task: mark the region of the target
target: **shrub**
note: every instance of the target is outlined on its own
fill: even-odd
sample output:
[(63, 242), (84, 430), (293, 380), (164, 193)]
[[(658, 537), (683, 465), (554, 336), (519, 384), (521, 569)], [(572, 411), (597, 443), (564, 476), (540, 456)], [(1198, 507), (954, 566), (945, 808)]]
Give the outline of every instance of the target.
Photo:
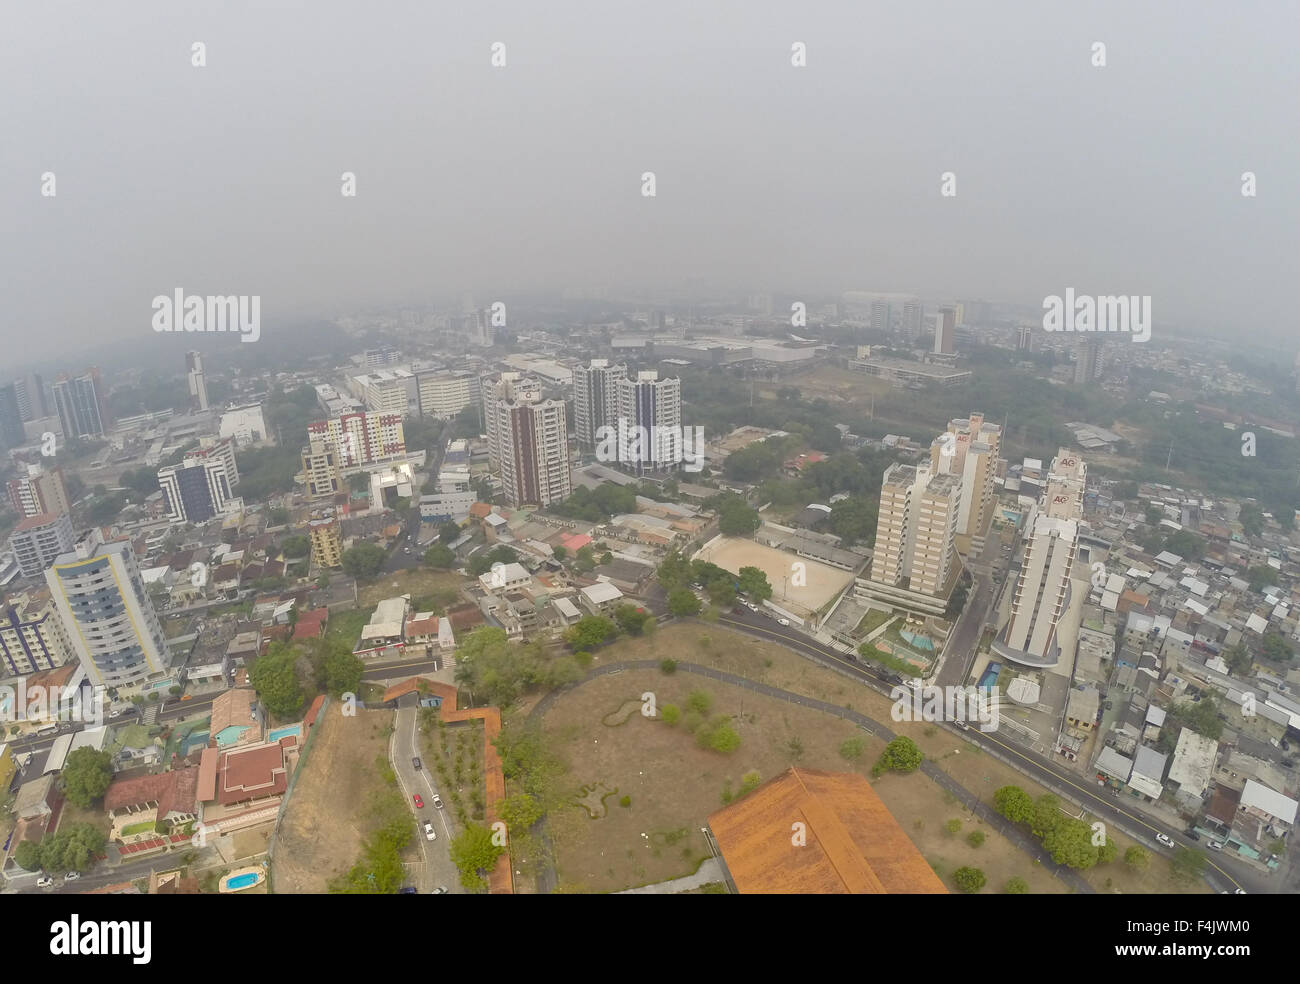
[(713, 706), (713, 702), (711, 696), (706, 692), (700, 689), (696, 689), (691, 691), (686, 700), (686, 708), (701, 715), (707, 715)]
[(953, 882), (960, 891), (970, 894), (977, 893), (986, 883), (986, 877), (982, 870), (970, 867), (960, 867), (953, 874)]
[(971, 832), (966, 839), (968, 844), (974, 848), (979, 848), (985, 841), (986, 837), (982, 831), (977, 830)]
[(663, 659), (660, 664), (660, 671), (666, 675), (670, 675), (674, 673), (677, 667), (677, 662), (672, 659)]
[(676, 726), (681, 719), (681, 712), (680, 708), (672, 704), (665, 704), (660, 710), (660, 715), (663, 721), (670, 726)]
[(859, 736), (854, 736), (841, 743), (839, 747), (839, 753), (842, 758), (852, 761), (861, 757), (865, 750), (865, 740)]
[(631, 799), (629, 795), (625, 795), (621, 797), (619, 802), (621, 807), (626, 808), (630, 808), (631, 804)]
[(1013, 877), (1005, 883), (1003, 890), (1004, 894), (1026, 894), (1028, 891), (1028, 884), (1024, 879), (1017, 877)]
[(945, 829), (949, 835), (956, 835), (960, 830), (962, 826), (962, 821), (957, 818), (949, 819), (945, 824)]

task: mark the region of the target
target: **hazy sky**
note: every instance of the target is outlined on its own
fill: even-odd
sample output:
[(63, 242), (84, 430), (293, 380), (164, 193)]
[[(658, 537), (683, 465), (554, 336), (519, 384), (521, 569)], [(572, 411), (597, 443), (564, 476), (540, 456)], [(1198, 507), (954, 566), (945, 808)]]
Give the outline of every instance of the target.
[[(151, 299), (180, 287), (197, 294), (261, 294), (263, 338), (280, 319), (457, 294), (601, 284), (675, 287), (693, 275), (719, 287), (786, 292), (862, 289), (1032, 302), (1071, 286), (1082, 292), (1152, 294), (1154, 318), (1215, 323), (1240, 338), (1270, 334), (1300, 343), (1294, 303), (1300, 162), (1300, 64), (1294, 56), (1300, 5), (1290, 2), (807, 2), (366, 2), (49, 2), (6, 5), (0, 16), (0, 254), (4, 286), (0, 340), (12, 361), (72, 353), (83, 343), (150, 335)], [(957, 197), (939, 196), (941, 172), (956, 172)], [(57, 198), (40, 197), (40, 174), (57, 174)], [(358, 197), (340, 195), (341, 172), (357, 173)], [(1241, 196), (1241, 173), (1257, 173), (1258, 198)], [(807, 68), (791, 67), (792, 42), (807, 43)], [(641, 173), (656, 173), (658, 197), (641, 197)], [(206, 43), (207, 67), (191, 67), (191, 42)], [(507, 66), (492, 68), (490, 45), (505, 42)], [(1091, 66), (1093, 41), (1106, 43), (1106, 68)]]

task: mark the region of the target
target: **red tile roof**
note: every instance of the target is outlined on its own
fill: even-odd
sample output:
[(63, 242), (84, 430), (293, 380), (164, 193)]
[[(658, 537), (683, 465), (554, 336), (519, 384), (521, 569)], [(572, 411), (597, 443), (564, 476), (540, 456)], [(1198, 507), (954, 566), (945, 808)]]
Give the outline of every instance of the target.
[(173, 812), (191, 814), (195, 812), (200, 769), (191, 767), (162, 773), (137, 777), (111, 783), (104, 797), (105, 810), (114, 810), (156, 801), (159, 818)]

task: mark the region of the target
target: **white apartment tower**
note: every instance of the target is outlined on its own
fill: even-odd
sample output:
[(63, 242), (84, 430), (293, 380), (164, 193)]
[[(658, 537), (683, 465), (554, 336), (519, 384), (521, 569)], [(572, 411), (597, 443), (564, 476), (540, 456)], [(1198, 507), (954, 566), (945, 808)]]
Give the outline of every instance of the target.
[(957, 564), (956, 542), (957, 524), (962, 485), (960, 476), (953, 474), (933, 474), (928, 467), (919, 468), (895, 463), (886, 470), (882, 483), (876, 542), (870, 580), (892, 587), (902, 587), (905, 580), (907, 590), (937, 598), (946, 596)]
[(109, 687), (132, 686), (168, 669), (165, 637), (158, 618), (151, 603), (129, 542), (102, 543), (96, 532), (76, 544), (74, 550), (59, 557), (44, 575), (73, 651), (93, 684)]
[(958, 517), (959, 548), (977, 553), (982, 550), (984, 537), (992, 521), (996, 498), (995, 479), (1000, 452), (1001, 426), (984, 421), (984, 414), (975, 412), (968, 417), (950, 420), (946, 432), (933, 442), (931, 450), (931, 467), (936, 474), (956, 474), (962, 479), (962, 494)]
[(602, 426), (616, 427), (619, 414), (619, 382), (627, 377), (627, 367), (622, 364), (611, 365), (607, 360), (592, 360), (589, 366), (574, 368), (573, 385), (574, 424), (576, 438), (580, 447), (589, 450), (596, 448)]
[(683, 459), (681, 416), (681, 383), (678, 377), (660, 379), (656, 371), (640, 371), (635, 379), (624, 378), (617, 381), (618, 401), (618, 464), (637, 475), (679, 466)]
[(186, 363), (188, 384), (194, 407), (200, 411), (206, 411), (209, 407), (204, 373), (201, 354), (197, 351), (188, 351), (186, 355)]
[(497, 400), (490, 411), (497, 443), (501, 481), (507, 501), (511, 506), (532, 505), (545, 506), (567, 497), (572, 489), (565, 401), (548, 399), (539, 401)]

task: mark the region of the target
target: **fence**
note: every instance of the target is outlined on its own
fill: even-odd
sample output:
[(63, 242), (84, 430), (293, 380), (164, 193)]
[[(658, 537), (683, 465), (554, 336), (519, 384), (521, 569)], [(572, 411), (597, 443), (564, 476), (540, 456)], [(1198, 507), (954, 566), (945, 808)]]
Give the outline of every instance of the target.
[[(321, 729), (330, 704), (330, 698), (326, 695), (316, 717), (316, 721), (309, 730), (301, 750), (293, 773), (289, 778), (284, 795), (276, 814), (272, 831), (268, 839), (266, 852), (268, 860), (273, 860), (273, 856), (277, 832), (293, 793), (299, 776), (304, 770), (317, 734)], [(268, 892), (273, 892), (273, 877), (267, 876)]]

